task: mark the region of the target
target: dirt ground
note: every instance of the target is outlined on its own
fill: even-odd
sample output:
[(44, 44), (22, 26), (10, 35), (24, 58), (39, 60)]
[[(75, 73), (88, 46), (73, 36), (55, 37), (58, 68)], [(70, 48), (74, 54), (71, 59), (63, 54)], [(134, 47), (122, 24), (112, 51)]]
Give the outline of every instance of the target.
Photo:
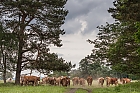
[(67, 93), (77, 93), (75, 92), (79, 89), (81, 89), (88, 92), (85, 93), (92, 93), (92, 89), (95, 88), (101, 87), (98, 85), (98, 81), (97, 80), (93, 80), (92, 85), (93, 86), (89, 86), (88, 87), (87, 82), (85, 86), (78, 86), (80, 85), (74, 86), (73, 87), (72, 83), (71, 81), (71, 86), (66, 88), (68, 88), (68, 91), (64, 92)]

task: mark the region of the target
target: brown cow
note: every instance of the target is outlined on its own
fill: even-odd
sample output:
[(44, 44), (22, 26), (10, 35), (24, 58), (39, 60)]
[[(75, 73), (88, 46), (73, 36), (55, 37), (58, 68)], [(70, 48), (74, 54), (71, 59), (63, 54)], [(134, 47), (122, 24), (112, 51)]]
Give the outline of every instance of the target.
[(80, 78), (79, 81), (79, 85), (84, 86), (85, 86), (85, 81), (87, 81), (83, 78)]
[(98, 84), (102, 86), (102, 88), (104, 83), (104, 79), (105, 78), (102, 77), (98, 78)]
[(62, 76), (60, 83), (62, 86), (67, 86), (65, 87), (70, 86), (70, 78), (66, 76), (64, 76), (63, 78)]
[(75, 77), (72, 79), (73, 85), (73, 86), (76, 85), (80, 84), (79, 83), (79, 77)]
[(55, 85), (60, 85), (61, 77), (57, 77), (59, 78), (55, 78)]
[(67, 77), (67, 86), (70, 86), (70, 79), (71, 78)]
[(34, 86), (38, 84), (38, 81), (40, 81), (40, 77), (34, 76), (25, 76), (25, 75), (21, 77), (21, 85), (29, 85), (30, 81), (32, 84), (33, 86), (34, 84)]
[(131, 82), (131, 79), (127, 78), (121, 78), (120, 81), (123, 85), (124, 84)]
[(42, 84), (48, 84), (49, 83), (48, 78), (50, 77), (45, 77), (43, 78), (42, 79)]
[(55, 77), (48, 77), (48, 83), (51, 85), (55, 85), (55, 80), (56, 82)]
[(92, 84), (93, 78), (90, 76), (88, 76), (87, 79), (88, 86), (91, 86)]
[(113, 85), (113, 84), (117, 85), (118, 83), (118, 79), (117, 78), (107, 77), (106, 78), (106, 83), (107, 87), (111, 85), (109, 84)]

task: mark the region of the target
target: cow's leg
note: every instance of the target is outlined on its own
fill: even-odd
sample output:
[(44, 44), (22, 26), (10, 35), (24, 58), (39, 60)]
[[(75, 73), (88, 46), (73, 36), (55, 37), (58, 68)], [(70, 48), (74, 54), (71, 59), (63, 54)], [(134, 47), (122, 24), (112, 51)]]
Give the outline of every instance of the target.
[(25, 80), (25, 84), (27, 87), (29, 83), (28, 79), (26, 82)]
[(36, 80), (34, 81), (32, 82), (34, 82), (33, 85), (36, 86), (36, 82), (37, 84)]

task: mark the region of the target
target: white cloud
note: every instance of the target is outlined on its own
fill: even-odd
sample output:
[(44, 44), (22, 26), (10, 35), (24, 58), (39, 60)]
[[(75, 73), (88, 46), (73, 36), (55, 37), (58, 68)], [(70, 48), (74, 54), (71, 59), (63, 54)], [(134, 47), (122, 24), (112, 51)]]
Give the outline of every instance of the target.
[(55, 52), (56, 53), (61, 57), (62, 57), (67, 61), (71, 61), (74, 65), (75, 63), (77, 68), (79, 66), (78, 64), (81, 60), (82, 59), (91, 53), (92, 48), (93, 50), (93, 45), (89, 44), (87, 41), (87, 39), (96, 39), (94, 38), (95, 36), (91, 34), (92, 35), (87, 35), (83, 36), (80, 34), (72, 34), (70, 35), (65, 35), (61, 37), (63, 41), (62, 40), (63, 46), (59, 48), (52, 46), (51, 47), (51, 52)]
[(83, 33), (87, 27), (87, 22), (83, 20), (79, 20), (79, 21), (81, 24), (81, 28), (79, 32), (77, 33)]

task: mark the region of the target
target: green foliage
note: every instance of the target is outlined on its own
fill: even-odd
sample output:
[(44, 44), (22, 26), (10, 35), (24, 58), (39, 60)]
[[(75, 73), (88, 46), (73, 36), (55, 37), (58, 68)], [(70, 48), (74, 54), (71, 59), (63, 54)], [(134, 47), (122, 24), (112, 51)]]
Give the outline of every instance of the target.
[(115, 0), (113, 3), (115, 7), (111, 8), (109, 8), (108, 12), (112, 14), (112, 17), (116, 19), (117, 20), (122, 21), (120, 22), (128, 21), (126, 22), (130, 21), (133, 22), (140, 21), (139, 15), (140, 16), (139, 12), (140, 4), (139, 0)]
[[(137, 43), (140, 43), (140, 22), (136, 22), (136, 26), (134, 27), (136, 27), (138, 31), (136, 32), (134, 36)], [(139, 54), (140, 56), (140, 48), (138, 48), (137, 51)]]
[[(13, 78), (13, 76), (11, 72), (6, 72), (6, 77), (5, 75), (6, 79), (11, 78)], [(0, 78), (2, 81), (3, 77), (3, 73), (0, 74)]]
[(17, 44), (18, 46), (17, 41), (16, 37), (15, 39), (15, 34), (12, 33), (5, 29), (5, 27), (1, 22), (0, 27), (0, 35), (1, 33), (0, 37), (1, 35), (0, 40), (0, 71), (2, 74), (2, 78), (6, 84), (6, 80), (9, 76), (11, 78), (12, 76), (8, 73), (7, 73), (10, 69), (10, 71), (14, 71), (15, 69), (16, 60), (17, 54), (16, 56), (17, 52)]
[(70, 76), (70, 72), (64, 71), (53, 71), (53, 75), (50, 75), (55, 77), (64, 76)]
[(71, 78), (76, 77), (84, 77), (82, 78), (86, 77), (86, 75), (82, 73), (81, 72), (79, 69), (75, 69), (70, 71), (70, 76)]
[[(117, 70), (121, 69), (122, 72), (124, 72), (124, 71), (128, 73), (138, 74), (139, 66), (140, 65), (139, 63), (140, 57), (136, 51), (139, 50), (140, 45), (134, 41), (138, 41), (137, 33), (139, 33), (138, 28), (139, 30), (139, 25), (138, 21), (140, 21), (139, 17), (139, 13), (140, 14), (138, 10), (140, 7), (140, 2), (137, 0), (130, 0), (132, 1), (126, 0), (115, 0), (114, 3), (115, 8), (111, 8), (107, 11), (112, 14), (113, 18), (114, 18), (120, 22), (121, 23), (120, 27), (123, 29), (119, 32), (121, 33), (118, 39), (116, 40), (117, 42), (111, 46), (110, 45), (109, 56), (109, 61), (113, 61), (110, 63), (115, 67), (113, 68), (118, 68)], [(117, 60), (115, 59), (113, 58), (117, 58)]]
[(111, 44), (109, 48), (110, 48), (108, 52), (108, 58), (110, 63), (115, 67), (112, 67), (119, 71), (124, 72), (131, 73), (135, 74), (140, 72), (137, 72), (137, 69), (139, 69), (139, 59), (140, 57), (136, 51), (139, 46), (139, 44), (135, 43), (135, 40), (133, 36), (134, 32), (131, 31), (136, 29), (132, 26), (130, 26), (128, 30), (128, 28), (126, 29), (122, 29), (128, 33), (125, 33), (125, 32), (120, 35), (114, 44)]
[(92, 53), (90, 56), (86, 57), (80, 61), (79, 66), (79, 70), (81, 74), (80, 77), (86, 77), (90, 75), (94, 77), (92, 78), (98, 78), (102, 76), (104, 76), (104, 77), (109, 75), (108, 72), (109, 72), (109, 68), (108, 68), (101, 63), (100, 62), (99, 60), (96, 60), (96, 62), (94, 57), (95, 57)]
[[(137, 30), (137, 31), (132, 30), (132, 32), (136, 33), (132, 35), (135, 37), (135, 41), (137, 41), (137, 43), (140, 43), (140, 33), (139, 28), (140, 30), (140, 23), (139, 25), (140, 19), (140, 10), (139, 12), (140, 5), (140, 1), (138, 0), (115, 0), (114, 3), (115, 8), (111, 8), (107, 11), (110, 13), (112, 13), (113, 18), (114, 18), (120, 21), (121, 22), (127, 22), (127, 26), (129, 26), (131, 24), (135, 24), (134, 28), (135, 26)], [(138, 53), (140, 53), (140, 49), (139, 48), (137, 49)]]
[(59, 58), (57, 54), (53, 53), (45, 53), (47, 54), (42, 54), (39, 56), (39, 60), (38, 60), (35, 62), (31, 63), (31, 65), (29, 65), (29, 68), (37, 69), (38, 71), (42, 73), (47, 74), (47, 72), (54, 71), (66, 71), (67, 72), (71, 70), (71, 68), (72, 68), (75, 66), (70, 63), (72, 62), (64, 62), (66, 61), (62, 58)]

